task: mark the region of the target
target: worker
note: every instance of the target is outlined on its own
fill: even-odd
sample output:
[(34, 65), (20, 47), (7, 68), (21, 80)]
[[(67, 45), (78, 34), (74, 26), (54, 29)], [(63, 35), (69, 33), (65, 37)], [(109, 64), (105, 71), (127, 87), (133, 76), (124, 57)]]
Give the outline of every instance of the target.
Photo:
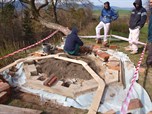
[(148, 51), (148, 54), (146, 62), (148, 66), (152, 66), (152, 0), (149, 0), (150, 8), (150, 14), (151, 12), (150, 16), (148, 30), (148, 43), (147, 47)]
[(72, 30), (71, 34), (68, 35), (65, 41), (64, 50), (66, 52), (71, 55), (79, 55), (80, 46), (83, 46), (83, 43), (80, 38), (79, 39), (77, 32), (78, 34), (78, 30), (75, 26)]
[(110, 3), (108, 1), (104, 3), (104, 7), (101, 12), (100, 21), (100, 22), (96, 27), (96, 34), (97, 40), (96, 38), (96, 43), (101, 43), (100, 32), (101, 29), (104, 28), (104, 36), (103, 43), (102, 43), (105, 47), (107, 44), (107, 37), (110, 27), (110, 23), (118, 18), (118, 14), (114, 9), (110, 7)]
[(129, 33), (130, 31), (129, 36), (129, 46), (125, 47), (126, 52), (127, 51), (131, 51), (131, 54), (137, 54), (138, 52), (138, 47), (137, 43), (139, 40), (140, 31), (141, 29), (144, 25), (146, 21), (147, 17), (147, 13), (145, 8), (143, 8), (142, 4), (142, 0), (135, 0), (135, 2), (133, 4), (135, 8), (135, 9), (132, 10), (129, 23)]

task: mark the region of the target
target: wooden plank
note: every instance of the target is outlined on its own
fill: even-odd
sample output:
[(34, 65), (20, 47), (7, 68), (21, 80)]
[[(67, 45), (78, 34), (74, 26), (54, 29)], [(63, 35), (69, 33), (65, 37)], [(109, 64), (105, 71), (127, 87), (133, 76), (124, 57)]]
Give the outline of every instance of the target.
[(121, 67), (120, 74), (120, 81), (122, 84), (124, 88), (126, 88), (126, 84), (125, 75), (125, 70), (123, 62), (120, 60), (120, 69)]
[[(102, 98), (105, 86), (105, 82), (90, 68), (87, 64), (86, 62), (79, 60), (75, 60), (63, 57), (55, 56), (54, 57), (54, 58), (63, 60), (76, 63), (79, 64), (81, 64), (91, 75), (98, 83), (98, 88), (96, 92), (95, 96), (93, 100), (93, 102), (88, 113), (89, 114), (96, 114), (97, 111), (100, 104), (101, 98)], [(62, 92), (59, 94), (64, 94), (62, 93), (66, 94), (67, 96), (67, 92), (63, 91), (63, 93)], [(73, 97), (75, 97), (74, 94)]]
[(98, 88), (93, 99), (93, 104), (92, 102), (90, 109), (89, 107), (89, 111), (88, 114), (96, 114), (98, 110), (100, 104), (101, 98), (102, 98), (105, 86), (105, 82), (91, 69), (88, 65), (84, 65), (84, 67), (98, 83)]
[[(98, 88), (96, 92), (96, 94), (93, 100), (93, 102), (88, 113), (89, 114), (96, 114), (97, 111), (100, 104), (101, 99), (104, 91), (105, 86), (105, 82), (89, 67), (86, 62), (79, 60), (75, 60), (63, 57), (59, 57), (59, 53), (58, 55), (51, 55), (43, 57), (25, 58), (27, 59), (21, 60), (25, 62), (33, 60), (37, 60), (49, 58), (54, 58), (63, 60), (76, 63), (79, 64), (81, 64), (91, 75), (98, 83)], [(44, 87), (49, 93), (49, 91), (51, 92), (55, 92), (55, 93), (67, 96), (67, 93), (71, 93), (66, 91), (65, 93), (65, 91), (66, 89), (63, 90), (53, 91), (49, 88), (48, 87)], [(43, 89), (40, 87), (43, 87), (39, 84), (33, 84), (33, 80), (31, 83), (27, 83), (31, 86), (38, 89)], [(6, 70), (6, 68), (11, 68), (9, 67), (13, 65), (12, 64), (2, 69), (0, 69), (0, 72)], [(73, 95), (69, 95), (72, 96), (73, 98), (75, 97), (74, 94)], [(15, 65), (17, 63), (16, 61)]]
[(27, 83), (23, 86), (28, 87), (35, 89), (42, 90), (52, 93), (61, 95), (75, 99), (76, 97), (74, 93), (74, 90), (67, 88), (63, 86), (58, 87), (60, 86), (56, 86), (48, 87), (43, 85), (41, 81), (34, 80), (36, 81), (31, 80), (27, 80)]
[(76, 85), (74, 84), (70, 85), (70, 88), (76, 91), (73, 92), (75, 92), (75, 96), (79, 96), (85, 93), (92, 92), (92, 91), (96, 91), (98, 87), (98, 83), (93, 79), (91, 80), (85, 81), (81, 84), (83, 85)]
[(0, 105), (0, 114), (40, 114), (43, 112), (41, 111), (30, 109), (24, 108), (20, 108), (12, 106), (2, 105)]
[[(129, 43), (129, 39), (127, 38), (115, 35), (110, 35), (113, 37), (121, 40), (128, 41)], [(134, 43), (137, 43), (135, 44), (145, 45), (147, 44), (139, 41)]]
[(7, 66), (0, 69), (0, 73), (16, 65), (21, 62), (24, 62), (26, 60), (24, 59), (20, 59)]
[(90, 108), (89, 107), (89, 111), (88, 114), (96, 114), (98, 110), (102, 96), (103, 96), (104, 87), (100, 88), (99, 86), (98, 88), (93, 99), (93, 101)]
[(25, 73), (26, 78), (29, 79), (31, 76), (31, 74), (28, 67), (28, 64), (24, 64), (23, 68)]

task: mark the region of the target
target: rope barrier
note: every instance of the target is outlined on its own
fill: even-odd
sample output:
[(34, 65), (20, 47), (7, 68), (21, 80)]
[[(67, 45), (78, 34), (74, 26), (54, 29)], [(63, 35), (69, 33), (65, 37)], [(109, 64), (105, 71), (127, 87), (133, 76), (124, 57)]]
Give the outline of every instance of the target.
[(18, 50), (14, 52), (9, 54), (2, 57), (0, 57), (0, 60), (7, 58), (21, 52), (34, 47), (35, 46), (39, 45), (39, 44), (48, 39), (55, 35), (55, 34), (59, 31), (57, 30), (55, 31), (51, 34), (45, 38), (37, 42), (36, 43), (26, 47)]
[(142, 61), (143, 60), (146, 49), (146, 45), (147, 46), (146, 44), (141, 55), (140, 59), (136, 68), (136, 70), (134, 74), (134, 76), (131, 82), (131, 85), (127, 94), (127, 97), (125, 99), (121, 108), (121, 110), (120, 114), (126, 114), (128, 109), (129, 104), (131, 99), (131, 95), (133, 92), (134, 83), (136, 82), (138, 72), (141, 65)]

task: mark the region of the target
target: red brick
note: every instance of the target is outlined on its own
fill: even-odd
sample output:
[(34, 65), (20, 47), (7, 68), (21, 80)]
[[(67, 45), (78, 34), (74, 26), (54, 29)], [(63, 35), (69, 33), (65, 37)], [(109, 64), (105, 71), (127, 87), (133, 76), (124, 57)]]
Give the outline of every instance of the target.
[(8, 102), (9, 96), (8, 94), (5, 90), (4, 92), (1, 92), (0, 95), (0, 104), (5, 103), (7, 100)]
[(10, 88), (9, 84), (5, 83), (0, 83), (0, 92), (7, 90)]
[(146, 69), (142, 67), (139, 69), (140, 74), (141, 73), (145, 73)]
[(143, 106), (143, 105), (139, 99), (132, 99), (129, 104), (128, 110), (132, 110), (136, 109), (144, 107)]
[(112, 49), (116, 49), (119, 48), (115, 45), (110, 45), (109, 48)]
[(100, 46), (96, 45), (95, 44), (92, 48), (93, 51), (95, 52), (99, 50), (100, 50)]
[(57, 77), (53, 74), (51, 74), (51, 75), (43, 84), (43, 85), (51, 87), (49, 86), (51, 86), (57, 81)]
[(151, 111), (147, 114), (152, 114), (152, 111)]
[(98, 52), (97, 54), (101, 60), (102, 59), (104, 61), (108, 61), (108, 60), (110, 56), (110, 55), (105, 52)]

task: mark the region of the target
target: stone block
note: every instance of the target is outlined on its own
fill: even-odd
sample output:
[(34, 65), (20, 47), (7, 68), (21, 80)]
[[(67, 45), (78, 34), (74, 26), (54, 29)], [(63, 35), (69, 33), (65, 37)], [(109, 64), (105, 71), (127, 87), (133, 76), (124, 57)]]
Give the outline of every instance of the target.
[(115, 83), (113, 82), (118, 82), (119, 80), (119, 71), (117, 70), (107, 69), (105, 73), (105, 80), (106, 84)]
[(36, 76), (38, 74), (37, 71), (36, 67), (33, 63), (32, 65), (28, 65), (28, 69), (31, 74), (31, 76)]

